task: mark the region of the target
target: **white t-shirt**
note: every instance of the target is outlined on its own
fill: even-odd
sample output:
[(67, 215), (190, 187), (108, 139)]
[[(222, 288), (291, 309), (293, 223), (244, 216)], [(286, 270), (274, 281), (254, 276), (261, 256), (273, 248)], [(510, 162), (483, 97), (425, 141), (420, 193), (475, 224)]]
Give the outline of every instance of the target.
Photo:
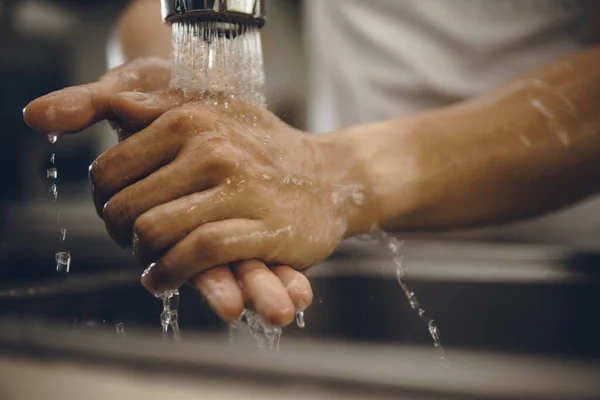
[[(307, 0), (304, 5), (309, 65), (309, 127), (312, 132), (323, 133), (357, 124), (391, 118), (445, 105), (471, 97), (490, 90), (517, 76), (589, 45), (591, 39), (590, 7), (593, 1), (579, 0)], [(584, 243), (592, 232), (600, 233), (600, 198), (589, 201), (570, 210), (519, 225), (488, 230), (490, 236), (558, 243)]]

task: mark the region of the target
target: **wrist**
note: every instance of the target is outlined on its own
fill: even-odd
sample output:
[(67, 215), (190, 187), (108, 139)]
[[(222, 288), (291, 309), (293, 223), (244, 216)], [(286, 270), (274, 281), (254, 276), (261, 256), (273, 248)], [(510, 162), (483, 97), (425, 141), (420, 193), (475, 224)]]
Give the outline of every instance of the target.
[(411, 118), (390, 120), (367, 125), (353, 127), (326, 135), (317, 136), (315, 141), (325, 150), (326, 157), (319, 173), (323, 176), (328, 176), (332, 185), (357, 185), (362, 195), (362, 205), (351, 201), (342, 211), (347, 224), (346, 237), (373, 232), (379, 229), (400, 229), (413, 226), (411, 221), (427, 201), (429, 191), (426, 176), (428, 155), (419, 141), (427, 118), (415, 117)]
[(320, 155), (316, 164), (316, 177), (331, 190), (331, 200), (338, 217), (342, 220), (345, 227), (344, 238), (375, 231), (379, 228), (381, 220), (379, 199), (374, 190), (369, 167), (369, 153), (361, 145), (361, 140), (355, 129), (349, 129), (328, 134), (310, 136), (310, 140), (317, 148)]

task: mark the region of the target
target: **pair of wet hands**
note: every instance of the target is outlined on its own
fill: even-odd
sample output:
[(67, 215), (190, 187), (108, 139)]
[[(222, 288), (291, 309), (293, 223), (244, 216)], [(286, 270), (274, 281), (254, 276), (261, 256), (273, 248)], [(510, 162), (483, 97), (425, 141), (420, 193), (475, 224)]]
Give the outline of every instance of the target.
[(77, 132), (105, 118), (118, 128), (120, 143), (99, 156), (89, 168), (95, 207), (111, 237), (124, 248), (131, 248), (142, 266), (154, 265), (142, 278), (142, 283), (151, 293), (159, 294), (189, 282), (203, 296), (214, 311), (225, 321), (236, 321), (247, 303), (274, 326), (284, 326), (293, 321), (296, 310), (304, 310), (311, 304), (313, 294), (309, 282), (302, 272), (330, 254), (343, 238), (345, 220), (330, 200), (332, 187), (317, 172), (318, 161), (324, 158), (323, 150), (307, 135), (288, 126), (267, 111), (233, 99), (228, 99), (228, 107), (222, 107), (217, 95), (209, 97), (169, 89), (169, 63), (164, 59), (151, 58), (136, 60), (110, 71), (95, 83), (63, 89), (32, 101), (24, 111), (25, 122), (42, 133), (59, 135)]

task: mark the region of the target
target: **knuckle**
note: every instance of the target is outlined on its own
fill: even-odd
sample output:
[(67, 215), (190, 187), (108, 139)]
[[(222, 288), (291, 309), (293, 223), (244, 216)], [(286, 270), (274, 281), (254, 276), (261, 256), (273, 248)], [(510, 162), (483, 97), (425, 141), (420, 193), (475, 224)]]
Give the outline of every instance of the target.
[(193, 111), (184, 106), (182, 106), (170, 110), (165, 113), (163, 117), (167, 120), (166, 129), (170, 135), (180, 135), (182, 136), (188, 133), (188, 131), (193, 130), (192, 127), (194, 115)]
[(149, 214), (144, 214), (135, 221), (133, 230), (135, 239), (138, 243), (134, 246), (134, 250), (142, 247), (156, 251), (162, 249), (162, 231), (154, 219)]
[(126, 202), (122, 201), (116, 196), (105, 204), (102, 215), (107, 229), (113, 237), (122, 235), (123, 234), (131, 215), (131, 211)]
[(171, 134), (186, 135), (196, 134), (200, 132), (213, 130), (216, 125), (216, 119), (215, 115), (204, 107), (199, 106), (197, 103), (191, 102), (174, 108), (166, 112), (163, 117), (167, 120), (167, 128)]
[(206, 169), (218, 175), (227, 175), (235, 172), (238, 164), (239, 156), (232, 146), (227, 144), (223, 144), (221, 145), (210, 148), (205, 158)]

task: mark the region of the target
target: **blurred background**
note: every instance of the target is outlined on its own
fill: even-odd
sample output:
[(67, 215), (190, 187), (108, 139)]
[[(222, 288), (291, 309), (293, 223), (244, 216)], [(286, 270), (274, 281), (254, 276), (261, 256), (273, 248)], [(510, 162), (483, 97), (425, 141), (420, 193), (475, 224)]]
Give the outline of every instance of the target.
[[(21, 110), (32, 99), (63, 87), (97, 80), (106, 70), (106, 42), (115, 19), (127, 1), (0, 0), (0, 119), (2, 184), (0, 191), (0, 315), (18, 318), (31, 315), (58, 320), (72, 326), (94, 327), (102, 324), (112, 328), (118, 322), (158, 329), (160, 304), (138, 285), (140, 270), (130, 255), (113, 244), (94, 211), (89, 190), (88, 167), (97, 155), (117, 142), (107, 123), (100, 123), (84, 132), (50, 144), (44, 135), (34, 132), (23, 123)], [(584, 252), (550, 243), (532, 244), (537, 236), (527, 236), (528, 246), (515, 244), (519, 237), (480, 233), (477, 243), (455, 241), (468, 236), (453, 236), (452, 242), (438, 243), (416, 235), (405, 252), (409, 265), (408, 281), (429, 314), (435, 317), (442, 332), (442, 342), (450, 346), (502, 351), (584, 355), (589, 356), (600, 354), (595, 314), (600, 307), (600, 294), (597, 276), (598, 255), (592, 250), (598, 236), (588, 235)], [(316, 268), (312, 277), (316, 301), (306, 316), (307, 330), (289, 327), (285, 335), (378, 342), (432, 345), (427, 330), (408, 305), (396, 283), (393, 265), (386, 250), (371, 244), (355, 242), (341, 248), (324, 268)], [(270, 0), (269, 21), (263, 32), (267, 83), (265, 88), (270, 109), (291, 125), (306, 129), (306, 74), (300, 0)], [(224, 331), (227, 327), (218, 321), (194, 293), (182, 291), (181, 324), (184, 330)], [(55, 152), (59, 193), (57, 204), (48, 195), (49, 185), (46, 172), (51, 154)], [(71, 274), (65, 277), (56, 275), (54, 256), (58, 249), (72, 254)], [(61, 242), (57, 214), (67, 231), (67, 241)], [(589, 219), (589, 213), (583, 213), (582, 220)]]

